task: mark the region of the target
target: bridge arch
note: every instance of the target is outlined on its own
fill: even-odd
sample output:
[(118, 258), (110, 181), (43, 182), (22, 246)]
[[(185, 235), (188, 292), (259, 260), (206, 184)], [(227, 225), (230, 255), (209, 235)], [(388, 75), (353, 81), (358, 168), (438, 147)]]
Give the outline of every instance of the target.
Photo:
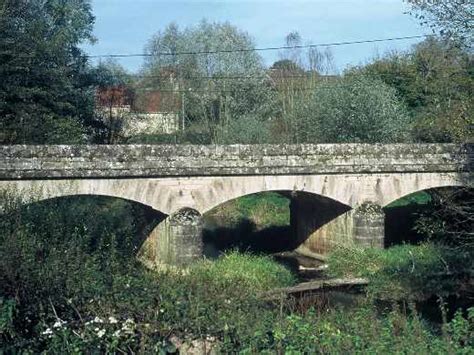
[(299, 192), (323, 197), (345, 205), (351, 206), (354, 200), (350, 189), (346, 184), (352, 181), (345, 180), (343, 176), (321, 175), (268, 175), (266, 176), (246, 176), (224, 177), (209, 178), (207, 185), (195, 193), (196, 200), (200, 206), (199, 210), (204, 214), (225, 203), (245, 196), (265, 192), (284, 192), (288, 194)]
[[(382, 207), (386, 207), (396, 201), (418, 192), (426, 191), (443, 188), (468, 188), (469, 186), (468, 182), (458, 176), (454, 177), (449, 175), (445, 175), (438, 179), (419, 179), (415, 178), (415, 181), (411, 183), (405, 183), (405, 187), (403, 190), (395, 189), (399, 191), (388, 191), (383, 201)], [(406, 178), (410, 180), (410, 177)]]
[[(18, 193), (10, 190), (4, 198), (7, 203), (6, 216), (6, 221), (18, 221), (10, 225), (15, 229), (24, 227), (33, 233), (39, 232), (41, 236), (53, 237), (52, 241), (44, 238), (45, 243), (53, 242), (70, 243), (77, 237), (87, 242), (81, 246), (94, 249), (96, 245), (103, 243), (110, 243), (111, 238), (115, 239), (124, 255), (135, 256), (139, 254), (151, 231), (166, 219), (167, 215), (157, 211), (148, 206), (126, 199), (103, 195), (86, 195), (82, 194), (50, 197), (41, 199), (33, 198), (26, 200), (17, 199)], [(24, 220), (29, 222), (23, 224)]]
[(0, 188), (12, 191), (21, 198), (25, 203), (34, 202), (56, 198), (76, 196), (101, 196), (121, 199), (134, 202), (151, 208), (157, 212), (167, 215), (171, 215), (175, 210), (174, 206), (166, 203), (169, 193), (164, 189), (160, 187), (156, 187), (154, 183), (148, 179), (69, 179), (65, 180), (23, 180), (3, 182)]
[[(311, 192), (288, 190), (271, 190), (240, 196), (215, 207), (204, 214), (204, 220), (210, 223), (210, 230), (206, 229), (205, 237), (211, 248), (216, 247), (220, 250), (237, 247), (265, 252), (279, 252), (296, 249), (317, 250), (323, 253), (329, 244), (338, 243), (331, 238), (336, 234), (329, 232), (325, 226), (335, 220), (343, 214), (351, 210), (350, 206), (322, 195)], [(279, 223), (271, 225), (266, 224), (257, 226), (252, 218), (244, 218), (236, 224), (229, 225), (226, 220), (221, 220), (217, 217), (209, 216), (215, 211), (229, 203), (246, 197), (259, 195), (270, 192), (277, 193), (288, 199), (288, 223)]]
[[(459, 218), (465, 209), (472, 205), (474, 198), (474, 188), (471, 186), (461, 184), (457, 185), (439, 186), (422, 190), (403, 196), (386, 205), (383, 209), (385, 216), (385, 245), (390, 246), (405, 243), (409, 244), (423, 242), (427, 237), (426, 231), (418, 224), (420, 216), (428, 217), (433, 216), (437, 221), (440, 218), (446, 218), (446, 221), (452, 220), (457, 221), (456, 226), (467, 225), (459, 221), (467, 221), (463, 218)], [(438, 212), (446, 217), (439, 217)], [(435, 196), (439, 193), (440, 200)]]

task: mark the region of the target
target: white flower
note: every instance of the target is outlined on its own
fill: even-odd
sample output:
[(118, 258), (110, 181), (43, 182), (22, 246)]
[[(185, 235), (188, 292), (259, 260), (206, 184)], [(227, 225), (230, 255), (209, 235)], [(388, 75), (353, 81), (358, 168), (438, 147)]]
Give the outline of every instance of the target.
[(100, 318), (96, 316), (93, 321), (95, 323), (103, 323), (103, 320)]
[(41, 333), (44, 335), (49, 335), (53, 334), (52, 330), (49, 328), (46, 329), (46, 330)]
[(114, 317), (112, 316), (108, 318), (110, 324), (114, 324), (118, 323), (118, 320)]
[(65, 323), (66, 325), (66, 322), (59, 319), (53, 324), (53, 328), (61, 328)]
[(115, 337), (120, 337), (121, 332), (122, 331), (118, 330), (114, 332), (113, 335)]
[(98, 331), (97, 334), (98, 337), (101, 338), (103, 337), (106, 331), (105, 329), (102, 329)]
[(124, 323), (122, 326), (122, 330), (126, 331), (130, 331), (133, 330), (134, 322), (132, 319), (128, 318)]

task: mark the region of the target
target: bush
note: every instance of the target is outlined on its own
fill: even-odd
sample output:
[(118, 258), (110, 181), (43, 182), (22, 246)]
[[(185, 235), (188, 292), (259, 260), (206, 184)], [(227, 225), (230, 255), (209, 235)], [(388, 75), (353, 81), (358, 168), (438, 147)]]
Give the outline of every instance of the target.
[(299, 116), (301, 141), (311, 143), (381, 143), (404, 142), (409, 141), (409, 134), (411, 126), (407, 111), (404, 105), (397, 97), (395, 89), (391, 88), (380, 80), (354, 76), (346, 76), (341, 79), (319, 83), (315, 89), (311, 101), (307, 103), (302, 102)]
[(258, 120), (257, 118), (250, 116), (246, 116), (231, 120), (227, 126), (220, 128), (221, 144), (258, 144), (271, 143), (272, 141), (271, 133), (269, 123), (268, 121)]
[(468, 284), (473, 269), (472, 258), (472, 251), (461, 251), (445, 246), (429, 243), (416, 246), (403, 245), (386, 249), (338, 248), (329, 255), (328, 260), (330, 273), (334, 276), (363, 277), (369, 280), (368, 290), (372, 297), (390, 300), (419, 300), (426, 299), (434, 295), (445, 296), (458, 293), (462, 286)]

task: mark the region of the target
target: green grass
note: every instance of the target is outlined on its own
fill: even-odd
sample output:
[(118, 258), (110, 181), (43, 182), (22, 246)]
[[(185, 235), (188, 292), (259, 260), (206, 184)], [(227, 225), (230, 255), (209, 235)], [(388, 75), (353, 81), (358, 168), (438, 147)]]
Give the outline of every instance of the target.
[(430, 204), (432, 200), (430, 194), (424, 191), (419, 191), (421, 192), (416, 192), (396, 200), (391, 203), (384, 208), (389, 208), (402, 207), (415, 204), (416, 205), (425, 205)]
[(256, 294), (274, 288), (286, 287), (296, 283), (295, 275), (288, 269), (277, 263), (270, 256), (260, 256), (249, 254), (243, 254), (235, 251), (231, 251), (226, 253), (216, 261), (204, 261), (197, 264), (190, 269), (190, 277), (202, 278), (210, 282), (218, 282), (225, 286), (239, 285), (243, 287), (247, 290)]
[(373, 297), (392, 300), (406, 299), (419, 300), (426, 299), (433, 295), (445, 296), (457, 293), (468, 281), (471, 276), (473, 268), (473, 252), (468, 250), (453, 249), (447, 246), (430, 243), (425, 243), (420, 245), (405, 245), (397, 246), (387, 249), (366, 249), (354, 247), (341, 247), (331, 252), (328, 258), (329, 272), (336, 277), (363, 277), (368, 279), (370, 283), (368, 288), (369, 292)]
[(290, 224), (289, 199), (275, 192), (262, 192), (262, 193), (247, 195), (226, 203), (218, 207), (209, 213), (209, 216), (216, 218), (220, 224), (231, 225), (236, 225), (243, 220), (249, 220), (254, 223), (257, 229), (262, 229), (268, 227), (285, 226)]

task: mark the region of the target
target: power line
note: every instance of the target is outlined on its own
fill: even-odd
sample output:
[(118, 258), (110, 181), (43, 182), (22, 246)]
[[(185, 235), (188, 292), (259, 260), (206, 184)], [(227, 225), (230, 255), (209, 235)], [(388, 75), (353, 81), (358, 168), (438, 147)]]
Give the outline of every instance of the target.
[[(191, 88), (185, 89), (167, 89), (145, 88), (140, 88), (136, 91), (141, 92), (148, 92), (171, 93), (177, 93), (175, 94), (184, 93), (190, 94), (203, 93), (223, 93), (221, 94), (228, 93), (237, 93), (237, 90), (221, 90), (211, 89), (207, 90), (203, 89), (195, 89)], [(328, 87), (318, 87), (304, 87), (296, 88), (298, 87), (291, 88), (295, 91), (310, 91), (318, 89), (328, 90), (333, 89)], [(278, 92), (278, 90), (275, 91)]]
[[(342, 75), (327, 75), (315, 73), (311, 73), (294, 75), (277, 75), (273, 76), (269, 73), (265, 75), (234, 75), (224, 76), (220, 75), (212, 76), (201, 76), (177, 75), (173, 78), (176, 80), (181, 79), (190, 79), (215, 80), (230, 80), (253, 79), (268, 79), (272, 80), (291, 79), (313, 79), (321, 81), (327, 81), (336, 78), (342, 78)], [(398, 79), (408, 77), (403, 73), (394, 74), (392, 73), (349, 73), (344, 75), (354, 76), (371, 77), (371, 78), (378, 77), (382, 77), (386, 76), (396, 78)], [(127, 74), (126, 76), (133, 78), (150, 79), (170, 79), (163, 75), (133, 74)], [(445, 74), (441, 75), (436, 75), (436, 77), (450, 78), (451, 77), (458, 74), (463, 74), (458, 72), (455, 72), (448, 75)]]
[(115, 54), (93, 55), (88, 55), (89, 58), (118, 58), (141, 57), (166, 56), (191, 55), (213, 54), (224, 53), (236, 53), (260, 51), (269, 51), (289, 49), (302, 49), (306, 48), (329, 47), (350, 45), (359, 44), (383, 42), (404, 40), (424, 38), (430, 35), (415, 35), (411, 36), (395, 37), (379, 39), (374, 39), (351, 41), (332, 42), (304, 45), (286, 46), (251, 48), (224, 49), (220, 50), (204, 51), (170, 52), (145, 53), (127, 54)]

